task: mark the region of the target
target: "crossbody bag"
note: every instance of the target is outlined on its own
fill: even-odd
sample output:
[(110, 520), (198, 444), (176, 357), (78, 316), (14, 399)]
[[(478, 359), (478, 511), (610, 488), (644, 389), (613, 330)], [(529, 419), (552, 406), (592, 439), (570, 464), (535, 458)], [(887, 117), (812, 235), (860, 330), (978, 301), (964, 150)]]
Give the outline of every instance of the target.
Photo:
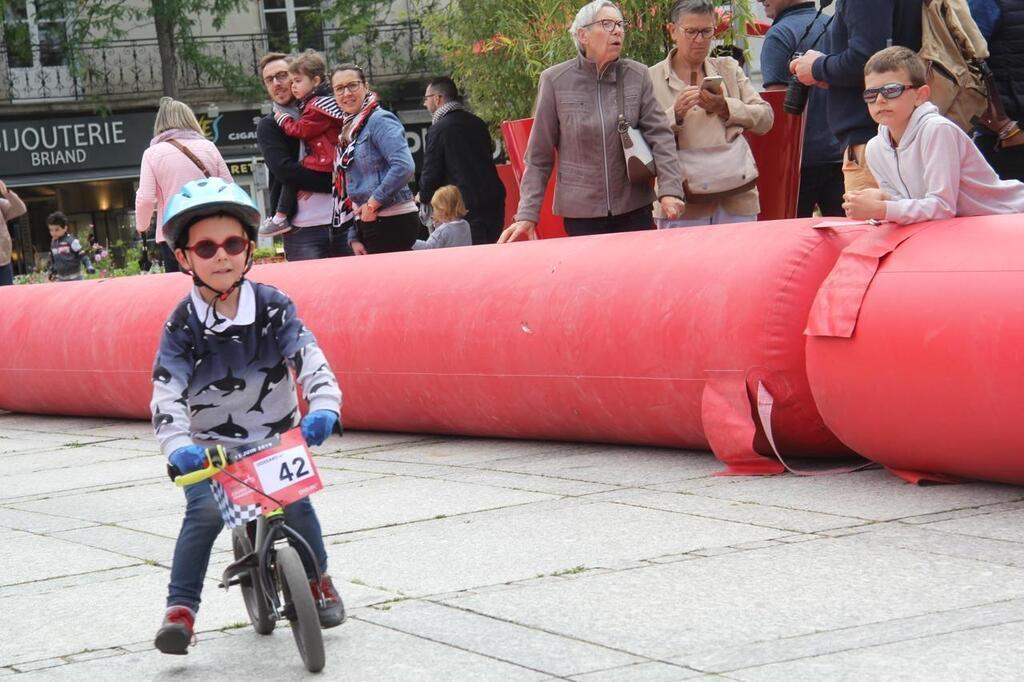
[(627, 176), (630, 182), (639, 184), (648, 183), (656, 177), (656, 167), (652, 151), (640, 131), (630, 125), (625, 116), (623, 73), (621, 63), (617, 63), (616, 81), (618, 108), (618, 117), (617, 130), (620, 136), (626, 166)]

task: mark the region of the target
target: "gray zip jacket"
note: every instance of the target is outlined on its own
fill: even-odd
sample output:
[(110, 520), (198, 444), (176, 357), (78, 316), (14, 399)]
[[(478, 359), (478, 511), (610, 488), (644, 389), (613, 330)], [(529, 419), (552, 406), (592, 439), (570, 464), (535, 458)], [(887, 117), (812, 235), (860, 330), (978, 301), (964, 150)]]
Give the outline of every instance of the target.
[(616, 128), (618, 113), (616, 78), (621, 68), (627, 121), (640, 130), (653, 152), (657, 169), (660, 196), (683, 197), (675, 140), (663, 108), (656, 100), (647, 67), (639, 62), (619, 58), (598, 75), (596, 63), (579, 55), (573, 59), (546, 69), (540, 78), (533, 125), (527, 148), (525, 173), (520, 188), (521, 197), (515, 220), (537, 221), (557, 149), (559, 166), (554, 198), (554, 212), (565, 217), (590, 218), (627, 213), (655, 201), (655, 193), (650, 185), (630, 183), (627, 177), (621, 140)]
[(1016, 180), (1001, 180), (969, 137), (954, 123), (940, 114), (936, 106), (927, 101), (916, 108), (898, 145), (894, 146), (888, 126), (880, 125), (878, 135), (867, 143), (866, 155), (869, 167), (881, 190), (891, 197), (886, 203), (886, 219), (902, 225), (957, 216), (975, 216), (1024, 212), (1024, 184)]

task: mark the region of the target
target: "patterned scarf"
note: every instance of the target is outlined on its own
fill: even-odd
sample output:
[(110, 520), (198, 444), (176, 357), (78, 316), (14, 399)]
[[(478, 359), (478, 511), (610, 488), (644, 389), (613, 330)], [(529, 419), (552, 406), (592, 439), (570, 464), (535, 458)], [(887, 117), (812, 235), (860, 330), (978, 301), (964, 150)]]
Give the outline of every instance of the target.
[(457, 110), (466, 110), (465, 106), (462, 102), (456, 101), (450, 101), (442, 105), (436, 109), (432, 116), (432, 125), (436, 125), (443, 117), (452, 111)]
[(339, 227), (351, 221), (354, 217), (353, 205), (346, 189), (345, 172), (352, 162), (355, 150), (352, 144), (372, 114), (379, 106), (377, 95), (369, 91), (359, 111), (351, 114), (344, 113), (342, 132), (339, 136), (335, 157), (332, 190), (332, 197), (334, 201), (334, 208), (332, 222), (333, 227)]

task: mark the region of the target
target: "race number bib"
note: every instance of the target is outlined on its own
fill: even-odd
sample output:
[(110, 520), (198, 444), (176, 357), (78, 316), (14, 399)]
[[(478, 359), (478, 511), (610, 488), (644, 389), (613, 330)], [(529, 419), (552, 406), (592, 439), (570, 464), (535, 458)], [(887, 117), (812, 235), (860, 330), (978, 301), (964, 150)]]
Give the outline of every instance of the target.
[(311, 456), (307, 448), (303, 445), (275, 453), (258, 459), (254, 465), (262, 489), (264, 493), (273, 495), (281, 490), (315, 475)]
[(299, 428), (295, 428), (278, 437), (229, 449), (227, 453), (230, 464), (214, 478), (223, 488), (227, 498), (235, 506), (258, 505), (265, 512), (289, 505), (323, 488), (317, 469)]

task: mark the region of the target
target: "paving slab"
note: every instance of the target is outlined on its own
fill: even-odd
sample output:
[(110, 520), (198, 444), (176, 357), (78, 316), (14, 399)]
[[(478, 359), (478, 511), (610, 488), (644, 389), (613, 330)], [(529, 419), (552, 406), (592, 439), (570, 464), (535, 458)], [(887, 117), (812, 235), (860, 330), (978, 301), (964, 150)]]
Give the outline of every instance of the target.
[(448, 437), (404, 444), (400, 447), (386, 447), (363, 453), (356, 456), (379, 460), (390, 460), (414, 463), (439, 464), (451, 466), (487, 466), (496, 462), (518, 459), (531, 454), (539, 454), (590, 450), (597, 446), (567, 443), (557, 443), (533, 441), (519, 441), (476, 438)]
[(170, 484), (165, 476), (161, 478), (149, 478), (131, 482), (121, 482), (102, 485), (81, 492), (71, 491), (37, 500), (8, 502), (7, 506), (14, 509), (37, 512), (103, 523), (117, 523), (130, 520), (150, 518), (154, 515), (175, 511), (184, 512), (184, 497), (181, 490)]
[(860, 539), (864, 543), (888, 545), (944, 556), (957, 557), (1006, 566), (1024, 567), (1024, 544), (1003, 540), (964, 534), (947, 532), (933, 527), (940, 524), (917, 526), (898, 523), (889, 523), (873, 527)]
[[(616, 646), (635, 654), (688, 666), (703, 652), (748, 642), (778, 639), (954, 609), (1024, 596), (1024, 571), (997, 566), (980, 566), (978, 562), (889, 547), (866, 546), (854, 537), (735, 552), (719, 556), (593, 576), (582, 574), (573, 580), (571, 588), (543, 585), (466, 597), (451, 601), (462, 608), (607, 646)], [(644, 623), (640, 628), (622, 628), (623, 623)]]
[(5, 413), (1, 413), (0, 418), (0, 429), (21, 430), (49, 434), (75, 434), (87, 429), (93, 430), (108, 426), (117, 428), (142, 423), (137, 421), (101, 418)]
[(141, 561), (153, 561), (169, 564), (176, 541), (172, 538), (120, 527), (100, 525), (91, 527), (53, 533), (50, 537), (101, 550)]
[(590, 499), (606, 501), (674, 512), (764, 526), (799, 533), (809, 533), (823, 530), (864, 525), (864, 520), (832, 514), (789, 509), (753, 502), (731, 500), (705, 496), (697, 493), (673, 493), (656, 490), (631, 488), (591, 495)]
[(1024, 622), (1015, 622), (934, 636), (891, 644), (811, 657), (789, 662), (731, 672), (729, 678), (753, 682), (806, 679), (883, 680), (958, 680), (1015, 681), (1021, 679), (1021, 666), (1024, 661)]
[(705, 673), (662, 662), (645, 662), (578, 675), (574, 675), (569, 679), (579, 682), (619, 682), (625, 680), (632, 682), (675, 682), (679, 680), (687, 680), (699, 677), (708, 677)]
[(38, 496), (89, 488), (122, 486), (129, 483), (143, 483), (158, 480), (167, 480), (158, 458), (142, 457), (121, 461), (103, 461), (92, 464), (83, 461), (82, 465), (42, 474), (33, 472), (5, 476), (3, 489), (0, 493), (0, 500), (9, 501), (32, 496)]
[(704, 480), (723, 468), (709, 453), (655, 448), (633, 448), (620, 446), (578, 445), (553, 452), (542, 452), (476, 465), (503, 471), (518, 472), (527, 471), (531, 473), (620, 486), (648, 486), (695, 479)]
[(367, 609), (359, 615), (360, 619), (435, 641), (442, 641), (461, 649), (561, 676), (566, 676), (643, 662), (640, 658), (623, 652), (556, 635), (502, 620), (491, 618), (450, 606), (419, 600), (408, 600), (377, 609)]
[(343, 437), (332, 436), (322, 445), (314, 448), (314, 454), (339, 454), (347, 456), (357, 452), (372, 451), (382, 451), (397, 448), (401, 448), (437, 442), (444, 439), (436, 435), (424, 434), (409, 434), (351, 431), (347, 430)]
[[(31, 452), (17, 454), (9, 453), (0, 458), (0, 474), (5, 478), (16, 475), (40, 472), (45, 472), (43, 476), (73, 476), (80, 479), (87, 473), (75, 469), (103, 462), (114, 462), (151, 456), (152, 452), (135, 451), (102, 447), (103, 443), (72, 447), (48, 448)], [(69, 470), (62, 473), (58, 470)]]
[(379, 585), (409, 594), (431, 594), (507, 582), (583, 567), (593, 568), (686, 551), (709, 545), (766, 539), (784, 534), (776, 530), (623, 505), (568, 499), (440, 520), (398, 529), (389, 529), (378, 537), (367, 536), (357, 541), (329, 546), (329, 553), (353, 572), (345, 576), (379, 575)]
[[(6, 629), (0, 664), (6, 666), (108, 648), (153, 637), (163, 616), (168, 570), (158, 567), (140, 565), (126, 569), (90, 574), (73, 586), (62, 589), (45, 600), (45, 608), (41, 608), (41, 596), (48, 593), (35, 589), (0, 591), (0, 611), (9, 614), (17, 614), (18, 626)], [(204, 592), (205, 599), (197, 623), (198, 630), (219, 629), (247, 620), (241, 598), (237, 595), (207, 594), (216, 591), (208, 584)]]
[(0, 534), (0, 541), (7, 557), (17, 557), (17, 561), (5, 562), (5, 568), (0, 574), (0, 587), (22, 583), (40, 581), (72, 573), (86, 573), (133, 565), (139, 561), (114, 553), (85, 546), (50, 536), (41, 536), (20, 531), (7, 531)]
[(42, 534), (87, 527), (96, 526), (97, 522), (72, 518), (45, 513), (34, 512), (0, 506), (0, 527), (20, 530), (32, 533)]
[(701, 489), (701, 494), (711, 497), (768, 504), (784, 508), (825, 513), (877, 521), (897, 519), (938, 512), (1024, 499), (1024, 487), (998, 484), (970, 483), (956, 485), (916, 486), (907, 483), (883, 470), (869, 470), (855, 473), (831, 476), (802, 477), (790, 475), (755, 478), (737, 478)]
[(1024, 544), (1024, 508), (1005, 511), (994, 511), (990, 513), (981, 513), (965, 517), (934, 522), (923, 526), (929, 529), (951, 533), (1004, 541), (1012, 543)]
[(327, 664), (322, 674), (315, 675), (305, 672), (289, 631), (284, 629), (262, 638), (246, 628), (231, 636), (202, 642), (185, 657), (164, 656), (153, 650), (87, 662), (69, 664), (26, 675), (26, 679), (55, 680), (88, 680), (120, 682), (139, 678), (142, 670), (148, 680), (184, 679), (216, 682), (224, 679), (229, 668), (231, 677), (254, 679), (356, 679), (369, 682), (403, 680), (445, 681), (459, 679), (531, 682), (552, 678), (546, 674), (368, 623), (353, 620), (337, 628), (323, 632)]
[(1024, 599), (1010, 599), (968, 607), (934, 611), (923, 615), (894, 619), (780, 639), (765, 639), (704, 651), (689, 658), (691, 667), (707, 671), (717, 671), (730, 677), (739, 670), (824, 656), (855, 650), (863, 650), (896, 643), (920, 640), (957, 632), (977, 631), (983, 628), (1006, 623), (1015, 623), (1024, 620)]
[[(553, 499), (552, 495), (440, 480), (429, 480), (400, 477), (388, 477), (332, 487), (316, 494), (313, 498), (325, 535), (432, 519), (488, 509), (514, 506)], [(380, 505), (380, 499), (389, 499), (389, 505)]]
[(375, 460), (367, 456), (355, 458), (336, 458), (329, 456), (322, 456), (316, 461), (321, 469), (335, 469), (353, 472), (376, 473), (382, 476), (390, 475), (420, 478), (440, 479), (520, 490), (569, 496), (585, 495), (619, 488), (613, 484), (600, 484), (542, 475), (484, 469), (463, 465), (433, 464), (395, 460)]

